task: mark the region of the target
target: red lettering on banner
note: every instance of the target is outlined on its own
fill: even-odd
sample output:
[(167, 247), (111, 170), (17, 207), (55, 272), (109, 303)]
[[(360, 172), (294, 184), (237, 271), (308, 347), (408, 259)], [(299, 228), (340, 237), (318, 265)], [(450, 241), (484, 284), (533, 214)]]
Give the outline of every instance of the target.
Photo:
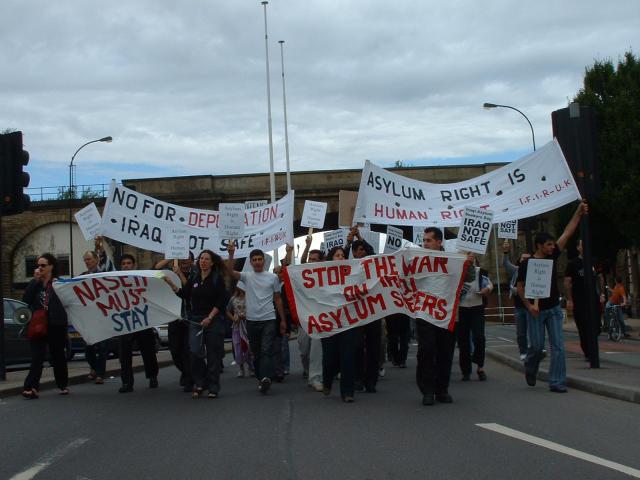
[(374, 216), (378, 218), (405, 220), (428, 220), (428, 212), (424, 211), (417, 211), (402, 209), (394, 207), (390, 207), (376, 203), (374, 206)]
[(407, 264), (403, 256), (402, 261), (403, 276), (414, 275), (426, 271), (430, 273), (435, 272), (440, 272), (448, 274), (447, 265), (448, 261), (448, 257), (439, 257), (423, 256), (421, 257), (414, 257), (410, 259), (410, 263)]
[(77, 297), (81, 302), (83, 306), (87, 305), (85, 298), (91, 301), (95, 301), (95, 295), (94, 295), (86, 281), (82, 281), (79, 285), (74, 285), (73, 290)]
[(375, 277), (399, 275), (398, 274), (394, 256), (377, 256), (375, 257), (368, 257), (362, 260), (360, 264), (364, 267), (366, 279), (372, 279), (371, 265), (372, 263), (375, 270)]
[(344, 285), (346, 281), (346, 277), (351, 274), (351, 265), (334, 265), (327, 267), (323, 266), (310, 269), (306, 269), (302, 271), (303, 285), (306, 288), (312, 288), (316, 286), (321, 287), (327, 285), (331, 286), (336, 285)]
[(345, 287), (343, 293), (347, 302), (352, 302), (358, 299), (363, 298), (368, 294), (368, 289), (366, 284), (363, 284), (360, 288), (356, 285), (350, 286)]
[[(308, 316), (308, 325), (307, 330), (309, 334), (317, 333), (330, 332), (336, 328), (342, 328), (343, 322), (342, 323), (343, 316), (349, 325), (353, 325), (370, 317), (376, 316), (376, 314), (384, 312), (387, 308), (383, 295), (380, 293), (373, 296), (368, 296), (343, 306), (337, 310), (328, 314), (325, 312), (320, 313), (317, 318), (312, 315)], [(335, 324), (326, 319), (330, 316), (335, 322)]]
[(188, 223), (189, 226), (193, 226), (201, 228), (208, 228), (212, 225), (218, 226), (218, 215), (214, 213), (196, 212), (189, 212)]

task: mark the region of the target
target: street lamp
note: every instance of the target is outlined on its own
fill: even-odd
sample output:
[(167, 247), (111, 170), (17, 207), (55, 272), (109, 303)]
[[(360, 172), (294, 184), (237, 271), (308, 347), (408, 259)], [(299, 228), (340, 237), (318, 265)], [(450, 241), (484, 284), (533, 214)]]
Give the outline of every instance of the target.
[(73, 230), (72, 215), (73, 201), (75, 197), (74, 193), (73, 174), (74, 160), (79, 151), (83, 149), (87, 145), (98, 142), (103, 142), (108, 143), (112, 142), (112, 136), (109, 136), (90, 141), (82, 145), (76, 150), (71, 159), (69, 166), (69, 189), (68, 193), (69, 197), (69, 245), (70, 249), (69, 264), (70, 277), (74, 277), (73, 262)]
[(531, 123), (527, 116), (523, 112), (516, 108), (511, 106), (506, 105), (502, 105), (490, 103), (485, 102), (483, 106), (484, 109), (502, 108), (506, 108), (511, 109), (519, 113), (525, 118), (529, 125), (531, 130), (533, 143), (533, 150), (536, 151), (535, 140), (535, 136), (533, 128)]

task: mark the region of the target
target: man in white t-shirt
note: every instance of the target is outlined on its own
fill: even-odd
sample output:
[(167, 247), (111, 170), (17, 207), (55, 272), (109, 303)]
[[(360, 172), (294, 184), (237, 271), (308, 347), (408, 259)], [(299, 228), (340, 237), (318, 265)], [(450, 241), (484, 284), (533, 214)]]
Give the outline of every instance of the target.
[[(284, 334), (286, 330), (286, 322), (278, 277), (273, 273), (264, 271), (264, 254), (263, 250), (255, 249), (250, 252), (249, 258), (253, 271), (241, 272), (233, 270), (233, 263), (235, 247), (232, 242), (228, 247), (230, 270), (232, 278), (243, 281), (246, 287), (246, 308), (247, 330), (250, 346), (254, 359), (255, 374), (259, 381), (259, 391), (264, 394), (269, 390), (274, 375), (273, 346), (276, 331), (279, 327), (280, 334)], [(274, 304), (280, 320), (277, 319)]]

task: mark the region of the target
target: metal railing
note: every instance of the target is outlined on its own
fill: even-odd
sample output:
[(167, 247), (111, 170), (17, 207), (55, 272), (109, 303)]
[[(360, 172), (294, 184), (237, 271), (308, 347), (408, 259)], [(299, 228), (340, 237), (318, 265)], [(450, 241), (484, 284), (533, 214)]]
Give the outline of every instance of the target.
[(69, 185), (61, 186), (47, 186), (26, 188), (24, 192), (29, 195), (32, 202), (56, 200), (80, 199), (97, 198), (105, 198), (109, 190), (110, 184), (88, 184), (84, 185), (76, 185), (70, 190)]

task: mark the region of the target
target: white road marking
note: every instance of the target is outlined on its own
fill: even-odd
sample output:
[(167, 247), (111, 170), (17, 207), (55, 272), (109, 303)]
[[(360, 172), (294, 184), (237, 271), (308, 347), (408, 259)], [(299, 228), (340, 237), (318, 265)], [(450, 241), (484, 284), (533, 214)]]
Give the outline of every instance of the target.
[(80, 438), (59, 447), (51, 452), (46, 454), (36, 461), (31, 467), (11, 477), (9, 480), (31, 480), (39, 473), (61, 457), (83, 445), (90, 440), (87, 438)]
[(501, 340), (506, 341), (510, 343), (515, 343), (514, 340), (502, 337), (501, 337), (498, 336), (493, 338), (497, 338)]
[(614, 462), (577, 450), (537, 437), (494, 423), (488, 423), (484, 424), (476, 424), (476, 426), (489, 430), (552, 450), (602, 466), (612, 469), (636, 478), (640, 478), (640, 470)]

